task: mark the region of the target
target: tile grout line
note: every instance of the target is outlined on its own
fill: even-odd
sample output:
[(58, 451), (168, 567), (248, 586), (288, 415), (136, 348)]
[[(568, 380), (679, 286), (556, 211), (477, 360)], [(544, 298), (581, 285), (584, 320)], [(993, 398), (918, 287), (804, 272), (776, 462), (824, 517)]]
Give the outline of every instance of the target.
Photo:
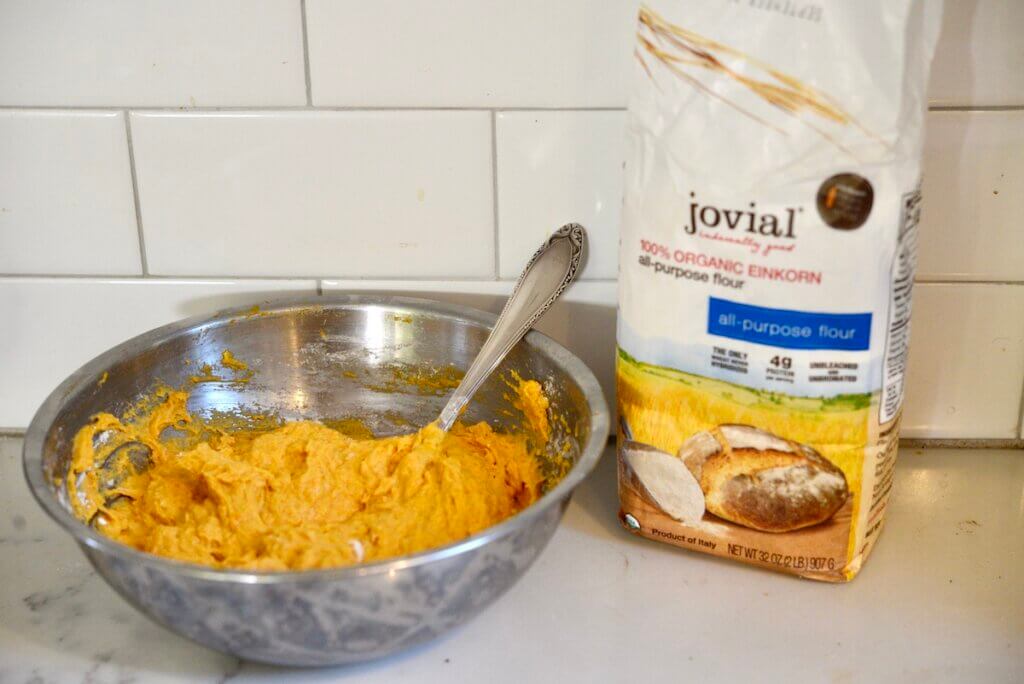
[(1021, 390), (1019, 412), (1018, 411), (1017, 435), (1020, 440), (1024, 440), (1024, 383), (1022, 383)]
[(300, 0), (301, 33), (304, 63), (304, 70), (306, 101), (307, 108), (313, 106), (312, 97), (311, 68), (309, 54), (308, 29), (306, 5), (306, 0)]
[(39, 111), (43, 112), (62, 111), (92, 113), (115, 112), (127, 109), (139, 113), (158, 112), (187, 113), (250, 112), (262, 113), (329, 112), (376, 112), (456, 111), (483, 112), (560, 112), (626, 112), (626, 107), (523, 106), (511, 106), (497, 107), (487, 104), (471, 106), (413, 105), (321, 105), (303, 104), (259, 106), (255, 105), (221, 105), (199, 106), (166, 105), (160, 106), (124, 105), (0, 105), (0, 111)]
[[(19, 280), (42, 279), (74, 281), (88, 280), (141, 281), (151, 282), (170, 281), (202, 282), (230, 280), (243, 282), (264, 280), (273, 281), (309, 281), (322, 283), (326, 281), (341, 281), (370, 283), (379, 282), (436, 284), (446, 283), (475, 284), (490, 284), (495, 282), (514, 283), (516, 278), (495, 279), (493, 276), (471, 277), (398, 276), (351, 276), (347, 277), (311, 275), (188, 275), (148, 274), (144, 275), (112, 274), (66, 274), (18, 273), (16, 274), (0, 274), (0, 282), (7, 280)], [(576, 282), (587, 283), (616, 283), (616, 278), (582, 278)]]
[(968, 280), (925, 276), (919, 277), (914, 280), (915, 285), (939, 284), (958, 285), (1020, 285), (1024, 284), (1024, 280), (983, 279), (976, 279)]
[(140, 259), (143, 277), (147, 277), (149, 273), (148, 260), (143, 229), (140, 198), (132, 132), (130, 120), (132, 116), (128, 110), (124, 110), (123, 114), (125, 122), (125, 127), (129, 159), (130, 171), (138, 239), (139, 243)]
[(1024, 105), (1020, 104), (1010, 105), (979, 105), (929, 105), (928, 111), (941, 112), (970, 112), (974, 111), (981, 112), (1018, 111), (1024, 110)]
[(498, 183), (497, 139), (496, 122), (497, 114), (495, 110), (490, 110), (491, 133), (492, 191), (493, 231), (494, 265), (494, 271), (493, 280), (500, 280), (501, 276), (500, 265), (500, 241)]
[[(420, 282), (430, 283), (451, 282), (462, 282), (466, 283), (504, 281), (513, 282), (516, 278), (455, 276), (448, 277), (426, 276), (388, 275), (353, 276), (291, 274), (293, 275), (233, 274), (162, 274), (158, 275), (145, 273), (146, 279), (157, 280), (320, 280), (369, 281)], [(101, 273), (49, 273), (41, 272), (19, 273), (0, 273), (0, 279), (21, 279), (42, 278), (62, 280), (114, 279), (123, 280), (139, 279), (140, 275)], [(1024, 280), (979, 280), (917, 279), (914, 284), (923, 285), (937, 284), (973, 286), (986, 285), (1024, 286)], [(579, 282), (616, 282), (617, 278), (595, 278), (583, 277)]]
[[(525, 106), (496, 106), (485, 104), (473, 106), (403, 105), (399, 106), (341, 105), (331, 105), (313, 106), (311, 95), (311, 71), (307, 54), (305, 67), (306, 89), (306, 104), (269, 106), (239, 105), (183, 106), (177, 105), (136, 106), (128, 104), (112, 105), (0, 105), (0, 111), (72, 111), (95, 112), (130, 110), (140, 112), (212, 113), (221, 112), (282, 112), (321, 111), (335, 112), (356, 111), (436, 111), (549, 112), (553, 111), (580, 112), (626, 112), (627, 106), (557, 106), (547, 105)], [(1024, 111), (1024, 104), (1016, 105), (933, 105), (928, 108), (929, 112), (979, 112)], [(305, 26), (303, 26), (304, 53), (308, 51)]]

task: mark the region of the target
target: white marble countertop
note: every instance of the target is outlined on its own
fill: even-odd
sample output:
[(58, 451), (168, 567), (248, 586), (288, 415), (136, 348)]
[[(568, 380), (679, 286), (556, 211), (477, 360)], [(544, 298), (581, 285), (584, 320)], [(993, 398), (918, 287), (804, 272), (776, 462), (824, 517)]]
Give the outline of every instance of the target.
[(534, 567), (507, 595), (465, 628), (410, 653), (365, 666), (314, 670), (285, 670), (249, 664), (204, 649), (149, 622), (113, 593), (94, 573), (70, 537), (49, 521), (31, 498), (21, 474), (19, 438), (0, 438), (0, 680), (3, 684), (177, 682), (488, 682), (649, 682), (718, 681), (855, 682), (1024, 682), (1024, 451), (902, 450), (887, 528), (862, 574), (850, 585), (830, 585), (801, 580), (684, 551), (627, 535), (617, 524), (612, 450), (592, 477), (580, 487), (559, 531)]

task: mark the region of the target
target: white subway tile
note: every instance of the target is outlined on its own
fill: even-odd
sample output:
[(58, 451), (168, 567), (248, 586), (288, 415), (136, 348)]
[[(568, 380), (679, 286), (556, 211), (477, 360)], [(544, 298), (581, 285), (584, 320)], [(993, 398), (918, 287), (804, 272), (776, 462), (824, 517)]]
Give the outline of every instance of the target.
[[(610, 405), (614, 405), (614, 390), (615, 326), (617, 302), (616, 284), (612, 282), (575, 282), (543, 317), (536, 328), (564, 345), (584, 362), (596, 376)], [(446, 281), (326, 280), (321, 282), (325, 294), (341, 291), (386, 293), (426, 298), (473, 307), (496, 314), (500, 312), (514, 283), (510, 281)]]
[(303, 105), (306, 101), (300, 6), (298, 0), (135, 0), (93, 0), (84, 3), (61, 0), (6, 0), (0, 4), (0, 105), (119, 106)]
[(215, 280), (200, 281), (141, 279), (126, 280), (90, 279), (0, 278), (0, 318), (4, 326), (0, 350), (0, 428), (25, 428), (42, 400), (69, 374), (103, 351), (145, 331), (182, 318), (216, 311), (221, 308), (258, 302), (292, 293), (305, 293), (316, 297), (315, 281), (260, 280), (242, 281)]
[(919, 278), (996, 280), (1024, 280), (1024, 242), (1021, 238), (1019, 224), (1024, 212), (1024, 111), (946, 111), (929, 114), (924, 161), (924, 203), (921, 234)]
[(538, 246), (556, 227), (571, 221), (581, 223), (588, 230), (590, 250), (583, 278), (615, 278), (617, 274), (618, 236), (622, 190), (622, 167), (625, 139), (625, 111), (584, 112), (525, 111), (498, 113), (497, 118), (497, 146), (499, 209), (499, 258), (501, 278), (515, 278)]
[(384, 293), (429, 299), (476, 308), (496, 314), (500, 312), (514, 285), (512, 281), (471, 281), (381, 280), (347, 280), (327, 279), (320, 282), (325, 295), (332, 292)]
[(0, 111), (0, 273), (135, 275), (142, 273), (124, 117), (118, 112), (69, 112), (49, 111)]
[(934, 438), (1016, 438), (1024, 374), (1024, 285), (926, 283), (915, 286), (909, 367), (902, 433), (905, 437)]
[(358, 112), (168, 113), (132, 114), (132, 126), (142, 219), (150, 272), (168, 275), (331, 276), (362, 277), (491, 277), (494, 267), (491, 131), (487, 112)]
[(306, 0), (313, 99), (316, 105), (399, 106), (512, 106), (567, 107), (625, 106), (627, 77), (632, 65), (631, 57), (637, 0), (521, 0), (512, 3), (499, 0), (439, 0), (410, 2), (406, 0)]
[(933, 65), (929, 96), (931, 104), (948, 105), (1024, 105), (1024, 43), (1021, 36), (1024, 29), (1024, 3), (1019, 0), (948, 0), (944, 4), (943, 26)]

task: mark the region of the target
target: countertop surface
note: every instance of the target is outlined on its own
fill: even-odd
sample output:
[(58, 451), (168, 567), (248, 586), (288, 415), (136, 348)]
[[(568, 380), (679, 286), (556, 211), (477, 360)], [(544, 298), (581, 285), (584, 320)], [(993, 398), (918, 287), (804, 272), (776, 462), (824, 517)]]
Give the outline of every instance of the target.
[(614, 453), (609, 449), (594, 475), (579, 488), (558, 532), (535, 565), (511, 591), (470, 624), (442, 639), (397, 657), (357, 667), (310, 670), (285, 670), (244, 663), (202, 648), (157, 626), (133, 610), (97, 577), (71, 538), (44, 515), (29, 494), (20, 470), (21, 439), (0, 439), (0, 684), (178, 682), (392, 682), (396, 681), (575, 682), (785, 681), (790, 682), (1024, 682), (1024, 452), (998, 450), (902, 449), (886, 530), (861, 575), (849, 585), (830, 585), (797, 579), (635, 538), (621, 530), (616, 519)]

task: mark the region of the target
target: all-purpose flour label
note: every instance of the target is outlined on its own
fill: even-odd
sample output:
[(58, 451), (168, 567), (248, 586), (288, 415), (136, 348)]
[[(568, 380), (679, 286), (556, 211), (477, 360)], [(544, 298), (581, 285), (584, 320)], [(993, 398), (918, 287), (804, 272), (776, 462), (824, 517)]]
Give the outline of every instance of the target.
[[(624, 444), (691, 460), (689, 472), (704, 493), (709, 517), (733, 524), (718, 542), (742, 538), (744, 548), (767, 549), (767, 558), (804, 558), (782, 568), (831, 579), (850, 578), (869, 547), (870, 511), (860, 504), (861, 491), (875, 480), (875, 462), (896, 437), (906, 361), (920, 198), (920, 159), (927, 73), (940, 19), (941, 3), (922, 1), (782, 3), (753, 0), (659, 0), (640, 7), (628, 131), (629, 150), (621, 237), (618, 382)], [(660, 468), (658, 485), (645, 485), (623, 456), (623, 510), (645, 531), (633, 510), (648, 505), (662, 537), (677, 521), (657, 519), (657, 499), (670, 500), (665, 472), (686, 480), (686, 472)], [(783, 440), (789, 450), (734, 446), (720, 428), (733, 424)], [(694, 437), (720, 448), (697, 458), (687, 451)], [(806, 482), (831, 483), (828, 488), (800, 488)]]

